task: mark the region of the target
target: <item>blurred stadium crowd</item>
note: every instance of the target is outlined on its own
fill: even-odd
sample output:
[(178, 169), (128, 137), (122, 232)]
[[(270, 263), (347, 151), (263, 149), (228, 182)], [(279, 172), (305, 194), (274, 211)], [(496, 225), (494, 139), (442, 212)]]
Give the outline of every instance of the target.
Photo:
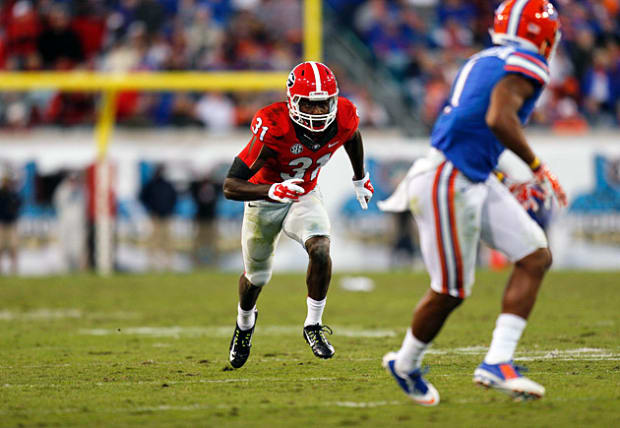
[[(6, 0), (0, 3), (0, 69), (6, 71), (86, 69), (100, 71), (173, 70), (287, 70), (300, 61), (302, 54), (302, 0)], [(479, 0), (326, 0), (325, 13), (333, 14), (343, 30), (351, 32), (368, 48), (376, 66), (385, 68), (425, 127), (430, 128), (448, 94), (451, 82), (464, 59), (490, 42), (487, 32), (497, 1)], [(533, 119), (534, 123), (570, 132), (582, 131), (591, 126), (617, 126), (620, 122), (620, 0), (554, 0), (562, 19), (563, 41), (551, 65), (552, 81)], [(282, 93), (140, 93), (128, 91), (120, 94), (117, 116), (119, 124), (129, 126), (204, 126), (216, 132), (247, 124), (256, 110), (263, 105), (281, 98)], [(93, 124), (97, 96), (92, 94), (39, 91), (28, 93), (4, 93), (0, 95), (0, 128), (21, 129), (41, 125), (64, 126)], [(367, 126), (394, 126), (383, 107), (372, 100), (372, 91), (348, 81), (345, 65), (329, 64), (337, 69), (343, 93), (360, 104), (363, 124)]]

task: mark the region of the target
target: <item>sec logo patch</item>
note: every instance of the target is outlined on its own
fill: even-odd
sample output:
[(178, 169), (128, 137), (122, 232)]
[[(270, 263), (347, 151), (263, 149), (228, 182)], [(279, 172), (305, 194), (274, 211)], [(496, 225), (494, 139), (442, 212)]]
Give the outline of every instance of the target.
[(292, 146), (291, 145), (290, 151), (294, 154), (300, 154), (303, 150), (303, 146), (299, 143), (297, 143)]

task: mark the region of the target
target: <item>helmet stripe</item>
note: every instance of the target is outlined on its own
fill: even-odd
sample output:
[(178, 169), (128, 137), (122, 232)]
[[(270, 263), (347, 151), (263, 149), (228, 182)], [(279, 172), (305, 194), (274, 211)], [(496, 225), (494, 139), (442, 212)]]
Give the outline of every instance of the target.
[(308, 61), (311, 66), (313, 70), (315, 78), (316, 87), (315, 91), (318, 92), (322, 91), (320, 74), (317, 65), (317, 63), (313, 61)]
[(517, 36), (518, 29), (521, 15), (523, 10), (529, 1), (530, 0), (517, 0), (514, 5), (511, 11), (509, 20), (507, 33), (508, 35)]

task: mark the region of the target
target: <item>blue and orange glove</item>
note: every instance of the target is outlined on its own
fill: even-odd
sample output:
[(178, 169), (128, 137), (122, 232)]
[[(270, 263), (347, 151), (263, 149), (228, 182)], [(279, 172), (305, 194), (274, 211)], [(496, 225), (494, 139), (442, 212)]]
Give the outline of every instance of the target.
[(539, 207), (538, 201), (545, 201), (546, 197), (545, 194), (537, 184), (533, 182), (522, 182), (508, 185), (509, 190), (515, 197), (520, 204), (527, 211), (531, 210), (534, 212), (538, 211)]
[(560, 206), (567, 206), (567, 197), (556, 175), (552, 173), (546, 165), (540, 161), (540, 160), (537, 156), (533, 162), (529, 165), (531, 169), (537, 184), (541, 186), (547, 199), (550, 196), (554, 196)]

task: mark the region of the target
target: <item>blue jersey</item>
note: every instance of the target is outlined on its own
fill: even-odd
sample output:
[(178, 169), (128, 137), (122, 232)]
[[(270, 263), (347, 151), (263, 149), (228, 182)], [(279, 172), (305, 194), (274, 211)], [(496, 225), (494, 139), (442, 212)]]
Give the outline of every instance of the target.
[(513, 47), (502, 46), (485, 49), (470, 58), (460, 70), (453, 84), (448, 102), (436, 122), (431, 135), (431, 145), (442, 151), (447, 159), (468, 178), (475, 182), (483, 182), (496, 166), (504, 147), (495, 136), (486, 124), (486, 115), (490, 102), (491, 93), (496, 84), (509, 73), (515, 73), (532, 80), (536, 88), (534, 94), (526, 100), (517, 114), (524, 125), (534, 108), (535, 103), (549, 77), (549, 71), (545, 58), (535, 53)]

